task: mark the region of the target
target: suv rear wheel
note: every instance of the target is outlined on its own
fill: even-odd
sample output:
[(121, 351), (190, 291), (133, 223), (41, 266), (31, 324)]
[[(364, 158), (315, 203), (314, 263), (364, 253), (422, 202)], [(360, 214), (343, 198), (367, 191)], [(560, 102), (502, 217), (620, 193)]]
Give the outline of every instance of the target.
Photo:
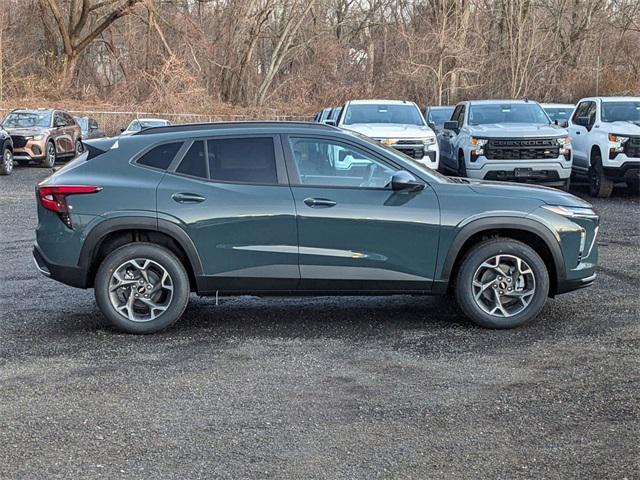
[(141, 242), (123, 246), (110, 253), (101, 264), (95, 277), (95, 297), (100, 309), (114, 327), (124, 332), (139, 334), (154, 333), (169, 327), (181, 317), (188, 303), (190, 288), (188, 275), (180, 260), (171, 252), (165, 248), (154, 244)]
[(513, 328), (524, 324), (536, 318), (545, 304), (549, 288), (549, 278), (546, 265), (537, 253), (528, 245), (513, 239), (499, 238), (482, 242), (473, 247), (464, 257), (457, 274), (455, 288), (456, 299), (463, 312), (475, 323), (483, 327), (500, 329)]
[(589, 189), (591, 197), (605, 198), (609, 198), (612, 193), (614, 184), (612, 180), (606, 177), (604, 171), (600, 152), (594, 152), (592, 155), (591, 165), (589, 171)]
[(12, 173), (14, 160), (13, 159), (13, 155), (11, 150), (9, 147), (5, 146), (3, 150), (2, 156), (2, 160), (0, 164), (0, 175), (8, 175)]

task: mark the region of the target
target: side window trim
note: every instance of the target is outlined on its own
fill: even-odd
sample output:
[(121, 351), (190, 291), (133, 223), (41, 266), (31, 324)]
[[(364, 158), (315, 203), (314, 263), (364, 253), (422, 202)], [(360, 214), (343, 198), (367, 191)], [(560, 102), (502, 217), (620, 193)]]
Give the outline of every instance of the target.
[[(231, 134), (201, 137), (193, 137), (180, 140), (185, 143), (167, 169), (168, 173), (207, 182), (214, 183), (245, 185), (280, 186), (289, 186), (283, 148), (279, 134), (265, 133), (263, 134), (247, 134), (235, 135)], [(198, 177), (182, 173), (176, 171), (182, 161), (193, 144), (198, 141), (204, 141), (205, 159), (208, 159), (208, 141), (222, 139), (237, 139), (239, 138), (271, 138), (273, 142), (276, 169), (277, 183), (259, 183), (228, 181), (210, 178), (209, 162), (205, 160), (207, 174), (207, 178)]]
[(288, 134), (282, 134), (282, 141), (285, 153), (287, 172), (289, 175), (289, 183), (291, 187), (323, 188), (332, 189), (348, 189), (371, 190), (386, 190), (385, 188), (375, 187), (363, 187), (328, 185), (319, 185), (303, 184), (300, 179), (297, 166), (291, 148), (290, 140), (293, 138), (302, 138), (320, 141), (333, 142), (360, 150), (386, 166), (397, 171), (405, 169), (402, 166), (392, 162), (387, 158), (368, 148), (355, 142), (351, 142), (345, 139), (340, 139), (330, 136), (303, 134)]

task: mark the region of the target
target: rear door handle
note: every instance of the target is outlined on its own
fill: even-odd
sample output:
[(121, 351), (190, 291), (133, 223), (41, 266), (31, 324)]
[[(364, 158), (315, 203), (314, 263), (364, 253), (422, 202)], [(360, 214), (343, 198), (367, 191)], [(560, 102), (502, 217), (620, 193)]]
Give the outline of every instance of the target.
[(206, 198), (197, 194), (189, 193), (174, 193), (171, 198), (178, 203), (200, 203), (206, 200)]
[(307, 198), (303, 201), (306, 205), (312, 208), (327, 208), (335, 206), (338, 203), (330, 199), (320, 198)]

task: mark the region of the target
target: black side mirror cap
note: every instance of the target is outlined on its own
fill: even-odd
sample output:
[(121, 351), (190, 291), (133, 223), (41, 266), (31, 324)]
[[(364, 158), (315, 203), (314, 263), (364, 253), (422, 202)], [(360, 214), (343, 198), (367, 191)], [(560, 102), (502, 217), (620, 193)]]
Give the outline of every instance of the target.
[(391, 187), (393, 191), (398, 191), (415, 192), (423, 190), (426, 186), (424, 183), (415, 178), (415, 176), (409, 172), (405, 170), (400, 170), (393, 175), (391, 181)]
[(323, 122), (327, 125), (333, 126), (336, 126), (336, 121), (331, 119), (328, 119)]
[(120, 132), (124, 132), (127, 130), (124, 128), (120, 128)]

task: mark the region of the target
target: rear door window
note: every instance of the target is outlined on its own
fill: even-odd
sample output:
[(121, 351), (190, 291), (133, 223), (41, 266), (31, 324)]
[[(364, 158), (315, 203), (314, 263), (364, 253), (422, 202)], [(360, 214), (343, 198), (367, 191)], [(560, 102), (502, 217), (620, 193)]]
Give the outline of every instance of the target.
[(277, 185), (277, 171), (273, 140), (269, 137), (262, 138), (256, 137), (246, 137), (242, 138), (230, 138), (212, 139), (207, 141), (207, 157), (210, 180), (239, 183), (247, 183)]
[(173, 143), (169, 143), (156, 146), (144, 154), (137, 162), (138, 164), (160, 169), (165, 170), (167, 169), (182, 145), (182, 142), (175, 142)]
[(205, 141), (196, 141), (191, 146), (178, 167), (175, 171), (178, 173), (206, 179), (208, 178), (205, 152)]

